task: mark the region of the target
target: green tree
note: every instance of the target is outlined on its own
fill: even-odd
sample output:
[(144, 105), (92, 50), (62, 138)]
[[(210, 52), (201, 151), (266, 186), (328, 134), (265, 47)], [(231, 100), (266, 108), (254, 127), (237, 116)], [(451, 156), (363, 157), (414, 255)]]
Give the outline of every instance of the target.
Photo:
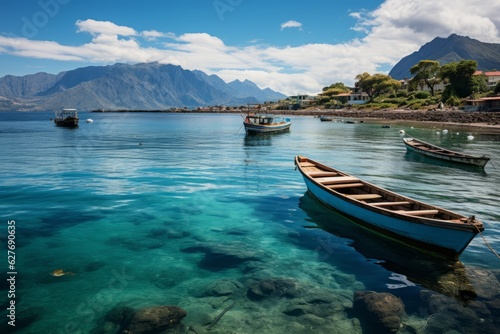
[(357, 75), (355, 79), (358, 80), (355, 85), (368, 95), (370, 103), (376, 97), (382, 94), (391, 92), (398, 89), (402, 84), (388, 75), (382, 74), (374, 74), (373, 76), (366, 72)]
[(439, 75), (443, 80), (447, 80), (449, 84), (443, 93), (443, 101), (446, 101), (450, 97), (455, 95), (460, 98), (464, 98), (469, 96), (472, 94), (474, 85), (473, 76), (477, 68), (477, 62), (473, 60), (461, 60), (463, 61), (449, 63), (442, 66), (439, 71)]
[(496, 94), (500, 94), (500, 80), (496, 85), (494, 89), (494, 93)]
[(352, 90), (349, 87), (345, 86), (345, 84), (341, 82), (337, 82), (337, 83), (332, 84), (329, 86), (323, 88), (322, 91), (321, 95), (330, 97), (336, 95), (343, 93), (348, 93)]
[(344, 92), (350, 92), (351, 90), (351, 88), (347, 87), (344, 83), (340, 82), (336, 82), (338, 83), (331, 84), (328, 88), (331, 89), (335, 88), (343, 91)]
[(421, 60), (419, 63), (410, 68), (410, 73), (415, 76), (411, 80), (417, 82), (423, 81), (427, 86), (432, 96), (434, 96), (434, 85), (440, 82), (440, 80), (437, 75), (440, 68), (439, 62), (432, 60)]
[(478, 94), (487, 92), (491, 89), (488, 88), (487, 79), (487, 78), (484, 74), (481, 74), (477, 75), (473, 75), (471, 80), (472, 86), (472, 92), (473, 96), (477, 96)]

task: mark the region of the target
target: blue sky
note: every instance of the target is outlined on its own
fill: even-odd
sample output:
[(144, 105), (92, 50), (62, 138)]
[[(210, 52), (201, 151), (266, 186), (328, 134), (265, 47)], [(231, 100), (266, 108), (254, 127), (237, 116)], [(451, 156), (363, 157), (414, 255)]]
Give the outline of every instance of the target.
[(175, 64), (191, 70), (198, 69), (210, 74), (217, 74), (226, 81), (250, 79), (263, 88), (268, 87), (290, 95), (300, 93), (317, 93), (325, 86), (335, 82), (354, 83), (355, 76), (360, 73), (387, 73), (397, 61), (436, 37), (446, 37), (454, 33), (487, 42), (500, 43), (500, 2), (482, 2), (474, 0), (455, 0), (451, 7), (448, 0), (361, 0), (355, 1), (335, 0), (281, 1), (265, 0), (145, 0), (141, 1), (47, 0), (3, 0), (0, 4), (0, 77), (7, 75), (22, 75), (44, 72), (55, 74), (80, 67), (125, 63), (158, 62)]

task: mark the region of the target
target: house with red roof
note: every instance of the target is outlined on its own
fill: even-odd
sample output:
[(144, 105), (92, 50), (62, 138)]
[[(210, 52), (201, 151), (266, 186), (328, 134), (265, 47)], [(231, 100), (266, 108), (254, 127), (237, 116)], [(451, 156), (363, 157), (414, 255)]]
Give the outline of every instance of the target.
[(481, 74), (485, 75), (485, 76), (487, 80), (487, 84), (489, 88), (494, 88), (500, 80), (500, 71), (477, 71), (473, 74), (476, 75), (481, 75)]
[(464, 110), (467, 111), (473, 111), (496, 112), (500, 112), (500, 96), (495, 96), (497, 97), (483, 97), (483, 98), (467, 100), (465, 103)]

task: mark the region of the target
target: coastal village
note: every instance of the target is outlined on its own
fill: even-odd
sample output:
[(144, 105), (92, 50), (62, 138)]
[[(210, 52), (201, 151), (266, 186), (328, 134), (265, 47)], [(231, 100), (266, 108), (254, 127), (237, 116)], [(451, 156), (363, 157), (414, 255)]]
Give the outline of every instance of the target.
[[(431, 96), (431, 91), (440, 94), (445, 90), (446, 84), (444, 80), (436, 80), (432, 88), (425, 84), (424, 80), (420, 80), (416, 88), (411, 89), (411, 79), (404, 79), (399, 81), (400, 86), (395, 93), (385, 95), (379, 100), (372, 101), (369, 95), (357, 84), (353, 87), (348, 87), (349, 91), (328, 96), (328, 87), (324, 88), (323, 92), (316, 95), (310, 95), (306, 94), (291, 96), (275, 102), (267, 102), (251, 107), (259, 110), (257, 112), (278, 113), (289, 115), (303, 115), (363, 118), (378, 118), (387, 120), (420, 121), (440, 122), (496, 126), (500, 124), (500, 97), (499, 93), (500, 81), (500, 71), (475, 71), (474, 77), (483, 79), (485, 92), (478, 97), (461, 99), (454, 105), (448, 105)], [(248, 106), (221, 106), (216, 106), (195, 108), (194, 112), (213, 112), (217, 113), (248, 112)], [(400, 97), (397, 105), (388, 104), (393, 96)], [(188, 112), (187, 108), (169, 110), (176, 112)]]
[[(326, 109), (320, 100), (324, 96), (324, 92), (316, 95), (310, 95), (306, 94), (291, 96), (279, 101), (273, 102), (264, 102), (260, 108), (262, 110), (304, 110), (313, 109), (311, 110)], [(361, 110), (360, 106), (367, 104), (370, 100), (369, 96), (361, 87), (350, 87), (350, 92), (341, 93), (334, 95), (333, 98), (337, 103), (338, 107), (331, 109), (337, 109), (355, 107)], [(493, 112), (500, 111), (500, 96), (495, 96), (481, 97), (474, 99), (465, 99), (464, 102), (463, 110), (468, 111)], [(500, 71), (476, 71), (475, 76), (484, 76), (488, 90), (494, 91), (496, 86), (500, 83)], [(238, 109), (244, 109), (244, 106), (237, 107), (223, 106), (213, 106), (209, 107), (200, 107), (195, 110), (205, 112), (221, 112), (225, 110)], [(398, 91), (408, 91), (411, 79), (404, 79), (399, 81), (401, 86)], [(432, 88), (436, 93), (445, 89), (445, 82), (440, 80), (435, 83)], [(424, 92), (430, 92), (431, 90), (422, 80), (418, 85), (418, 90)], [(443, 109), (446, 106), (442, 105), (439, 109)], [(454, 110), (459, 108), (451, 108)]]

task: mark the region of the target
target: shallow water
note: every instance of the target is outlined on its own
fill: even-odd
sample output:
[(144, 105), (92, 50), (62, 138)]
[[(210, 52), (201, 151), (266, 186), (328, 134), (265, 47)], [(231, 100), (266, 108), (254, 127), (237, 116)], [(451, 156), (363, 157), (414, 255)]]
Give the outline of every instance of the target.
[[(460, 333), (498, 332), (500, 312), (500, 261), (478, 235), (455, 263), (435, 258), (375, 234), (319, 204), (307, 194), (301, 175), (294, 169), (293, 156), (304, 155), (394, 191), (467, 215), (475, 215), (485, 223), (484, 237), (491, 247), (500, 252), (500, 237), (498, 200), (500, 137), (476, 133), (472, 129), (454, 128), (447, 134), (426, 124), (416, 128), (401, 126), (383, 129), (380, 124), (347, 124), (340, 122), (323, 122), (311, 117), (293, 117), (290, 133), (245, 137), (240, 115), (224, 114), (117, 113), (81, 113), (79, 129), (57, 128), (49, 120), (51, 113), (0, 113), (0, 189), (1, 241), (6, 245), (8, 221), (16, 221), (15, 298), (2, 299), (2, 332), (31, 333), (116, 333), (119, 326), (104, 317), (116, 307), (127, 306), (136, 309), (158, 305), (178, 305), (188, 312), (183, 329), (207, 330), (212, 322), (212, 333), (358, 333), (381, 332), (353, 308), (354, 291), (388, 292), (400, 298), (406, 307), (401, 333), (454, 331)], [(487, 153), (493, 160), (482, 170), (443, 165), (407, 154), (399, 133), (401, 129), (416, 137), (446, 147), (478, 154)], [(264, 280), (294, 290), (254, 299), (248, 293)], [(5, 324), (9, 301), (16, 301), (16, 328)], [(54, 277), (49, 274), (60, 267), (69, 275)], [(232, 302), (236, 303), (213, 325), (214, 319)], [(2, 295), (7, 296), (10, 286), (2, 279)], [(5, 262), (2, 276), (10, 271)], [(466, 139), (471, 131), (475, 139)]]

